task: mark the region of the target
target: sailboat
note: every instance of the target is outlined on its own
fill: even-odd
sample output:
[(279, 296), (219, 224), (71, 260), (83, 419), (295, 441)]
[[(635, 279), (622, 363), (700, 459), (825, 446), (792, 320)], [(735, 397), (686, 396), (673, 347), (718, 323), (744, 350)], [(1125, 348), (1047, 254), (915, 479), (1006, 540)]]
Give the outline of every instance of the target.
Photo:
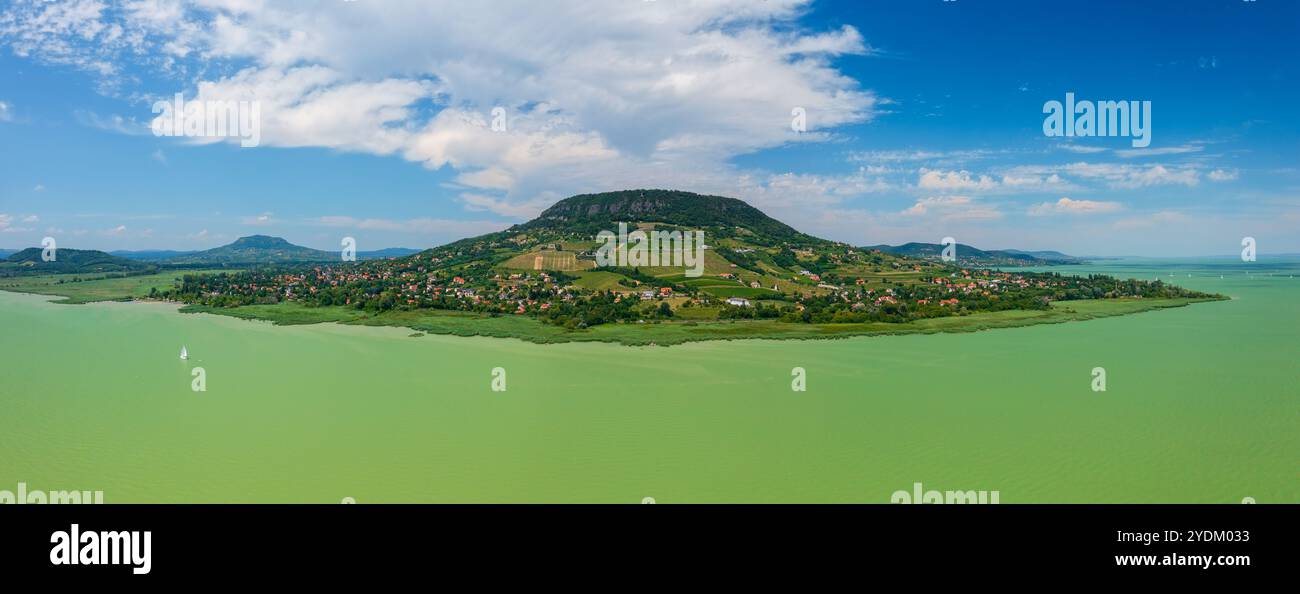
[(180, 359), (183, 360), (187, 360), (189, 356), (187, 351), (185, 347), (183, 345), (180, 354)]

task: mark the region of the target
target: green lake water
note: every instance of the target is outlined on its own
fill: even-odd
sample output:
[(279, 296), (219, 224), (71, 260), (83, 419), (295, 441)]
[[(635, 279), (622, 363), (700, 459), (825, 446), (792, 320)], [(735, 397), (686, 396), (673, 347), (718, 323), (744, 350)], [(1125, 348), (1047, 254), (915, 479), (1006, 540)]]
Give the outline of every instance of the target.
[[(1300, 502), (1300, 277), (1300, 260), (1262, 260), (1251, 265), (1231, 260), (1109, 261), (1057, 271), (1166, 279), (1182, 286), (1231, 295), (1234, 300), (1092, 321), (960, 334), (811, 341), (734, 341), (651, 347), (587, 344), (536, 345), (514, 340), (428, 336), (413, 339), (409, 330), (328, 325), (284, 327), (217, 316), (178, 314), (172, 306), (145, 303), (53, 304), (41, 297), (0, 292), (0, 489), (99, 490), (111, 502), (408, 502), (679, 502), (888, 502), (891, 494), (921, 482), (926, 490), (997, 490), (1003, 503), (1034, 502)], [(791, 392), (791, 368), (807, 370), (807, 392)], [(193, 367), (206, 370), (207, 392), (190, 391)], [(1091, 390), (1093, 367), (1106, 368), (1107, 392)], [(491, 391), (494, 367), (506, 369), (507, 391)], [(189, 361), (177, 358), (182, 344), (189, 348)]]

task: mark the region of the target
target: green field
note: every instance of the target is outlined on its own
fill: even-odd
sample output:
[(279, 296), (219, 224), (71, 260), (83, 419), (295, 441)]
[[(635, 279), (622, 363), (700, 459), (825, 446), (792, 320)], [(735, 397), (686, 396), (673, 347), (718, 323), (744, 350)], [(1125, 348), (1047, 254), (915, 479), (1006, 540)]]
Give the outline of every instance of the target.
[(585, 289), (602, 291), (606, 290), (621, 291), (625, 292), (634, 290), (631, 288), (620, 284), (619, 280), (627, 278), (622, 275), (616, 273), (604, 271), (588, 271), (577, 273), (578, 280), (574, 281), (574, 285)]
[(65, 298), (55, 303), (78, 304), (102, 301), (121, 301), (147, 297), (152, 289), (162, 290), (172, 287), (175, 281), (185, 274), (195, 274), (231, 272), (232, 268), (207, 270), (172, 270), (155, 274), (124, 277), (106, 276), (102, 274), (54, 274), (0, 278), (0, 290), (15, 292), (60, 296)]
[(709, 287), (701, 289), (706, 292), (721, 298), (739, 297), (749, 299), (780, 299), (782, 294), (770, 289), (736, 286), (732, 287)]

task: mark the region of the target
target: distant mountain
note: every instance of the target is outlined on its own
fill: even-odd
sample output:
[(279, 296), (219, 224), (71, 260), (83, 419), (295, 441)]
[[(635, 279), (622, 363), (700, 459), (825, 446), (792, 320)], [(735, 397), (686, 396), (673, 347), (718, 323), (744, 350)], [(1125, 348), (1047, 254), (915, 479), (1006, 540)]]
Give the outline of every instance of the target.
[(824, 241), (797, 231), (788, 225), (770, 217), (739, 199), (672, 190), (642, 189), (578, 195), (564, 199), (544, 211), (535, 219), (507, 230), (507, 234), (540, 230), (593, 235), (601, 230), (615, 230), (619, 222), (656, 222), (698, 229), (709, 229), (713, 238), (731, 237), (742, 230), (748, 240), (763, 245), (777, 245), (782, 242), (801, 243), (818, 243)]
[(1015, 255), (1027, 255), (1042, 260), (1061, 263), (1081, 263), (1085, 258), (1068, 255), (1058, 251), (1047, 250), (1037, 251), (1028, 251), (1008, 249), (1000, 251), (1002, 252)]
[(0, 275), (11, 275), (27, 273), (87, 273), (120, 272), (139, 272), (155, 270), (156, 266), (119, 257), (100, 251), (63, 248), (57, 250), (54, 261), (47, 262), (42, 258), (43, 248), (33, 247), (10, 254), (0, 263)]
[[(592, 267), (595, 234), (604, 230), (616, 232), (620, 222), (631, 227), (657, 225), (704, 231), (716, 259), (711, 262), (737, 272), (747, 271), (760, 275), (760, 286), (769, 288), (772, 279), (789, 279), (791, 274), (811, 279), (810, 273), (821, 277), (852, 261), (863, 262), (876, 269), (895, 268), (917, 269), (918, 263), (940, 264), (941, 244), (910, 243), (899, 246), (882, 245), (860, 248), (802, 233), (738, 199), (673, 190), (640, 189), (578, 195), (559, 201), (532, 220), (502, 231), (456, 241), (409, 257), (415, 260), (435, 261), (444, 266), (472, 264), (527, 269), (543, 265), (555, 270), (581, 270)], [(1006, 250), (981, 250), (962, 243), (957, 250), (959, 263), (968, 266), (1016, 266), (1045, 265), (1079, 261), (1059, 252), (1014, 252)], [(573, 259), (564, 253), (548, 254), (547, 250), (571, 253)]]
[(6, 258), (13, 254), (21, 250), (11, 249), (0, 249), (0, 259)]
[(418, 249), (404, 248), (384, 248), (384, 249), (368, 251), (357, 251), (357, 257), (362, 260), (403, 257), (418, 253), (422, 251)]
[(334, 262), (340, 259), (340, 252), (328, 252), (295, 245), (282, 238), (262, 235), (256, 235), (240, 238), (230, 244), (208, 250), (183, 254), (167, 258), (164, 262), (177, 265), (211, 264), (216, 265), (261, 264), (320, 262)]
[[(212, 260), (212, 250), (208, 251), (207, 255), (202, 255), (197, 251), (157, 250), (119, 250), (108, 253), (131, 260), (154, 261), (170, 260), (170, 264), (184, 263), (192, 264), (205, 260)], [(375, 250), (356, 252), (356, 260), (377, 260), (386, 257), (397, 257), (408, 256), (421, 251), (406, 247), (388, 247), (381, 250)], [(316, 261), (318, 250), (313, 250), (306, 260), (281, 260), (271, 257), (267, 261)], [(338, 259), (338, 252), (324, 252), (330, 254), (324, 260), (333, 260)], [(251, 251), (242, 251), (239, 257), (248, 257)], [(272, 250), (278, 249), (268, 243), (263, 243)], [(292, 243), (284, 243), (293, 248), (300, 248)], [(251, 242), (246, 242), (243, 246), (250, 246)], [(221, 260), (227, 263), (231, 260)]]
[[(1073, 263), (1080, 263), (1080, 259), (1056, 251), (982, 250), (959, 242), (956, 247), (956, 256), (959, 263), (986, 266), (1000, 265), (1005, 266), (1022, 266)], [(867, 250), (878, 250), (885, 253), (927, 259), (940, 259), (944, 246), (940, 244), (911, 242), (897, 246), (883, 245), (867, 246)]]

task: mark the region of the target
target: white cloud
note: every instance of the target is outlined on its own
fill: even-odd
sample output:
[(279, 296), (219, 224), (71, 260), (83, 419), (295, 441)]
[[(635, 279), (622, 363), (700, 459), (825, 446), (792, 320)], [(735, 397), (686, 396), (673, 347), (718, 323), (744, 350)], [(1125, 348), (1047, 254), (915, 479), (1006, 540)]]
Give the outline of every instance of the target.
[(1167, 167), (1163, 165), (1139, 166), (1123, 164), (1093, 163), (1080, 162), (1066, 165), (1061, 169), (1068, 174), (1087, 179), (1100, 180), (1113, 188), (1124, 189), (1132, 189), (1160, 185), (1182, 185), (1190, 187), (1195, 186), (1199, 183), (1199, 173), (1194, 167)]
[(1081, 145), (1069, 143), (1061, 143), (1056, 146), (1061, 149), (1076, 153), (1085, 154), (1091, 154), (1105, 152), (1110, 149), (1104, 147)]
[(491, 212), (495, 214), (520, 220), (527, 220), (535, 217), (556, 200), (552, 197), (545, 197), (524, 202), (510, 202), (479, 193), (466, 192), (460, 195), (468, 210)]
[(1205, 148), (1200, 142), (1186, 145), (1155, 148), (1145, 148), (1123, 149), (1115, 150), (1114, 154), (1123, 158), (1129, 158), (1181, 154), (1200, 152)]
[(1058, 174), (1054, 173), (1048, 173), (1043, 175), (1023, 174), (1009, 172), (1003, 175), (1001, 182), (1001, 188), (1005, 191), (1021, 191), (1030, 192), (1037, 191), (1073, 189), (1073, 185), (1069, 183)]
[[(32, 228), (14, 226), (16, 219), (15, 215), (0, 213), (0, 232), (5, 233), (18, 233), (32, 231)], [(21, 219), (21, 223), (35, 223), (37, 220), (35, 216), (28, 216)]]
[[(1136, 189), (1161, 185), (1180, 185), (1191, 187), (1198, 185), (1200, 180), (1200, 171), (1196, 166), (1137, 165), (1122, 163), (1100, 163), (1077, 162), (1061, 165), (1026, 165), (1011, 167), (1004, 172), (1003, 185), (1009, 180), (1019, 178), (1039, 179), (1038, 189), (1076, 190), (1075, 181), (1097, 182), (1112, 189)], [(1061, 186), (1048, 182), (1061, 182)]]
[(1239, 172), (1236, 170), (1229, 170), (1217, 169), (1207, 173), (1207, 178), (1212, 181), (1219, 182), (1233, 181), (1239, 178)]
[(1122, 209), (1122, 204), (1115, 202), (1072, 199), (1068, 197), (1063, 197), (1054, 203), (1046, 202), (1038, 204), (1030, 208), (1028, 212), (1031, 216), (1042, 216), (1056, 214), (1096, 214), (1112, 212)]
[(901, 213), (907, 215), (924, 215), (928, 213), (931, 208), (944, 208), (967, 205), (971, 202), (971, 198), (964, 196), (942, 196), (938, 197), (929, 197), (920, 199), (911, 207)]
[[(542, 200), (584, 191), (646, 186), (696, 188), (691, 182), (729, 177), (719, 187), (736, 186), (752, 174), (729, 166), (732, 157), (789, 143), (827, 141), (838, 126), (873, 120), (882, 101), (832, 66), (834, 56), (871, 53), (856, 28), (810, 31), (797, 24), (811, 0), (610, 3), (596, 0), (567, 0), (501, 5), (451, 1), (322, 3), (309, 0), (132, 0), (116, 10), (96, 0), (70, 0), (57, 9), (31, 0), (19, 0), (0, 17), (0, 40), (20, 55), (47, 63), (68, 64), (116, 81), (124, 63), (198, 83), (192, 88), (151, 88), (144, 93), (166, 99), (179, 90), (189, 99), (254, 99), (260, 102), (262, 147), (321, 147), (403, 157), (431, 168), (454, 167), (466, 206), (515, 213), (535, 211)], [(512, 124), (507, 132), (492, 132), (489, 112), (498, 105), (508, 110)], [(791, 110), (799, 106), (807, 112), (807, 133), (791, 131)], [(131, 130), (130, 121), (87, 117), (89, 122)]]
[(13, 120), (12, 109), (9, 104), (3, 101), (0, 101), (0, 122), (7, 122)]
[(889, 163), (922, 162), (942, 163), (947, 162), (962, 162), (982, 159), (998, 155), (1007, 151), (994, 151), (982, 149), (960, 150), (930, 150), (917, 149), (913, 150), (885, 150), (854, 152), (849, 155), (849, 161), (869, 163)]
[(245, 225), (258, 226), (265, 226), (273, 223), (273, 213), (268, 212), (258, 215), (243, 217), (240, 222)]
[[(435, 86), (427, 81), (389, 78), (373, 81), (345, 80), (341, 73), (321, 66), (305, 66), (285, 69), (249, 68), (221, 80), (200, 82), (196, 93), (183, 97), (187, 101), (258, 101), (261, 145), (285, 147), (323, 147), (385, 155), (398, 151), (411, 142), (414, 130), (408, 121), (413, 115), (412, 106), (417, 100), (432, 98)], [(195, 138), (194, 142), (221, 142), (221, 138)]]
[(917, 184), (918, 189), (935, 191), (986, 192), (1009, 193), (1073, 189), (1072, 185), (1056, 173), (1047, 168), (1021, 167), (1010, 169), (999, 178), (984, 174), (977, 175), (964, 170), (950, 171), (921, 169)]
[(914, 205), (903, 211), (899, 214), (912, 217), (937, 215), (943, 221), (967, 220), (985, 220), (998, 219), (1002, 217), (1002, 213), (993, 207), (981, 204), (969, 196), (951, 195), (949, 196), (935, 196), (918, 199)]
[(976, 176), (967, 171), (942, 171), (922, 169), (917, 184), (919, 188), (931, 190), (953, 191), (992, 190), (996, 188), (998, 184), (994, 179), (986, 175)]
[(99, 0), (10, 0), (9, 5), (0, 16), (0, 40), (8, 44), (16, 55), (33, 58), (47, 64), (66, 65), (98, 75), (103, 89), (112, 89), (119, 84), (124, 59), (136, 60), (166, 73), (184, 69), (178, 61), (187, 56), (203, 36), (209, 32), (201, 20), (184, 18), (186, 3), (179, 0), (124, 0), (115, 4)]
[(83, 110), (74, 111), (74, 118), (83, 125), (93, 128), (116, 133), (137, 136), (142, 136), (151, 134), (148, 124), (131, 118), (115, 114), (103, 116), (96, 113)]

